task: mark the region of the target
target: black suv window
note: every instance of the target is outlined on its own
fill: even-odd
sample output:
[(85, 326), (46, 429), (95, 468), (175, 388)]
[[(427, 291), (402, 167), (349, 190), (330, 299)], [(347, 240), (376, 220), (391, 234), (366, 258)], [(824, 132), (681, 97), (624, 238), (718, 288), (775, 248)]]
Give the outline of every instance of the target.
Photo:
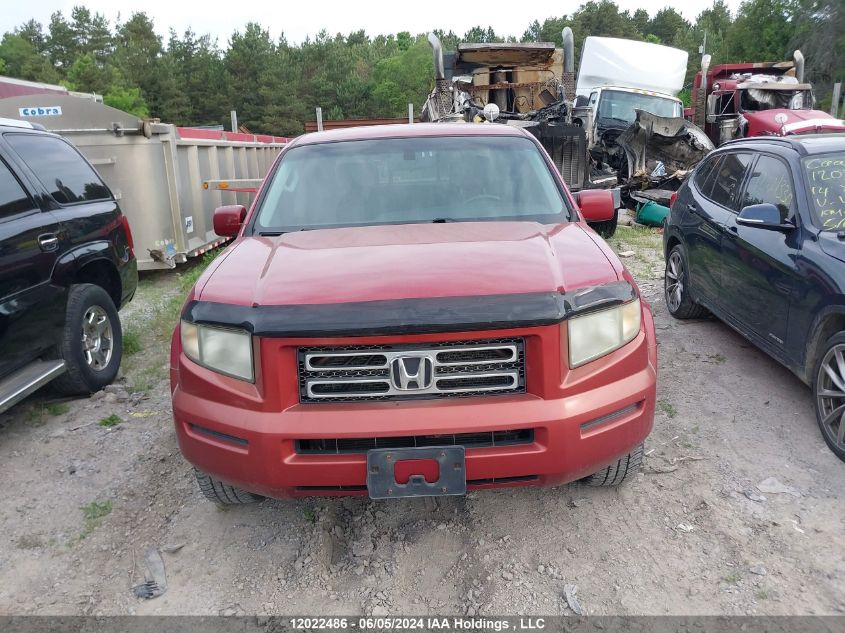
[(66, 142), (57, 138), (32, 134), (8, 134), (5, 138), (29, 167), (55, 200), (60, 204), (70, 204), (79, 202), (109, 199), (111, 195), (96, 173), (73, 147)]
[(4, 162), (0, 159), (0, 220), (19, 213), (33, 209), (34, 207), (27, 194), (11, 171)]
[(791, 175), (786, 165), (780, 160), (771, 156), (761, 155), (754, 167), (747, 184), (739, 208), (754, 204), (769, 203), (776, 205), (781, 214), (781, 221), (783, 222), (792, 217), (794, 210), (794, 194)]
[(734, 211), (738, 211), (737, 204), (737, 193), (742, 184), (745, 172), (752, 159), (752, 155), (743, 153), (727, 153), (719, 164), (715, 174), (715, 180), (713, 190), (709, 197), (716, 203)]
[(829, 230), (842, 231), (845, 227), (845, 152), (809, 156), (802, 160), (807, 185), (811, 194), (813, 218), (815, 226), (823, 230)]
[(708, 160), (707, 160), (697, 169), (694, 180), (697, 187), (702, 194), (703, 195), (709, 197), (712, 189), (714, 169), (720, 160), (722, 156), (717, 156)]

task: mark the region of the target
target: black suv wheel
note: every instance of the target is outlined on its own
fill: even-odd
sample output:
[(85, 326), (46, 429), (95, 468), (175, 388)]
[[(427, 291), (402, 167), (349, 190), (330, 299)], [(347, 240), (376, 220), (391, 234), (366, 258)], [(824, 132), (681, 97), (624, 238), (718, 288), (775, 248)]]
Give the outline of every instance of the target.
[(671, 250), (667, 258), (664, 279), (664, 288), (666, 304), (670, 314), (676, 318), (681, 319), (701, 318), (707, 314), (707, 310), (695, 302), (690, 295), (688, 267), (685, 251), (681, 244), (676, 244)]
[(108, 293), (101, 287), (91, 284), (72, 285), (69, 291), (65, 324), (59, 349), (59, 356), (65, 361), (66, 372), (55, 380), (54, 385), (60, 392), (70, 395), (94, 393), (114, 381), (122, 359), (122, 331), (117, 311)]
[(815, 366), (813, 387), (815, 398), (815, 408), (816, 416), (823, 438), (835, 455), (845, 462), (845, 332), (834, 335), (828, 340)]

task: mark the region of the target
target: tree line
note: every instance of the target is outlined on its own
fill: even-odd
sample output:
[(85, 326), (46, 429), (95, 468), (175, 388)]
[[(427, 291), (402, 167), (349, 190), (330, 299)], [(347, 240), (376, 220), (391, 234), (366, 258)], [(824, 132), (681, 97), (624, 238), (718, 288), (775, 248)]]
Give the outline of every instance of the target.
[[(256, 22), (233, 33), (224, 47), (213, 37), (188, 30), (181, 35), (171, 30), (166, 41), (155, 32), (153, 18), (142, 11), (112, 25), (104, 16), (77, 5), (68, 16), (55, 12), (46, 26), (32, 19), (4, 34), (0, 46), (0, 75), (63, 85), (72, 90), (102, 94), (107, 104), (143, 117), (150, 116), (181, 125), (216, 125), (228, 123), (230, 109), (237, 110), (240, 123), (253, 132), (293, 135), (303, 132), (305, 120), (313, 120), (315, 106), (321, 106), (327, 119), (400, 117), (406, 114), (408, 102), (420, 107), (433, 85), (432, 54), (424, 34), (369, 35), (364, 31), (331, 35), (324, 30), (296, 45), (282, 36), (275, 40)], [(801, 48), (807, 60), (807, 79), (813, 82), (823, 103), (834, 81), (845, 79), (845, 9), (842, 0), (745, 0), (734, 15), (723, 0), (717, 0), (691, 23), (670, 6), (651, 15), (643, 9), (622, 12), (612, 0), (590, 0), (573, 13), (532, 22), (520, 36), (498, 34), (490, 27), (476, 26), (462, 35), (436, 30), (447, 51), (459, 42), (548, 41), (561, 45), (561, 29), (569, 25), (575, 33), (576, 58), (586, 35), (597, 35), (643, 40), (681, 48), (689, 52), (688, 83), (700, 65), (699, 47), (705, 42), (714, 63), (789, 60), (794, 48)]]

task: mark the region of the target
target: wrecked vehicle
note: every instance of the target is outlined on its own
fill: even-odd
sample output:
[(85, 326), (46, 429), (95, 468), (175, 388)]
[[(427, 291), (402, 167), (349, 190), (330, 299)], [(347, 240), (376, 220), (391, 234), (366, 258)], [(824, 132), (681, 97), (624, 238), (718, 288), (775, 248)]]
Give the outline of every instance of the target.
[(641, 110), (636, 110), (634, 122), (616, 138), (616, 143), (624, 154), (624, 160), (620, 161), (620, 177), (627, 185), (626, 193), (636, 201), (651, 200), (666, 203), (690, 172), (714, 147), (704, 132), (699, 128), (678, 117), (663, 117)]
[(800, 50), (795, 50), (792, 61), (725, 64), (710, 67), (711, 55), (703, 55), (701, 70), (696, 74), (693, 92), (693, 105), (687, 114), (694, 123), (703, 128), (714, 144), (719, 145), (731, 139), (770, 135), (782, 136), (812, 132), (845, 132), (845, 122), (814, 108), (815, 102), (811, 84), (804, 82), (805, 60)]
[[(478, 122), (486, 120), (525, 128), (539, 139), (571, 189), (609, 188), (613, 191), (617, 209), (631, 192), (649, 188), (676, 189), (687, 172), (713, 148), (706, 136), (683, 118), (683, 103), (675, 96), (683, 84), (687, 53), (644, 42), (587, 37), (577, 82), (574, 70), (574, 38), (568, 27), (563, 30), (563, 49), (549, 42), (459, 44), (455, 52), (444, 53), (436, 35), (428, 35), (434, 53), (435, 87), (423, 107), (421, 120), (441, 122)], [(593, 227), (604, 235), (612, 235), (616, 225), (616, 218)], [(638, 111), (661, 119), (638, 118)], [(667, 59), (672, 71), (665, 73)], [(657, 198), (668, 199), (671, 191)]]
[(570, 193), (537, 139), (524, 130), (503, 125), (407, 124), (350, 128), (302, 135), (287, 145), (264, 182), (250, 212), (242, 205), (217, 209), (213, 222), (218, 235), (235, 237), (231, 245), (206, 269), (188, 296), (171, 342), (170, 375), (176, 433), (183, 456), (196, 467), (200, 490), (216, 503), (243, 503), (267, 497), (322, 495), (368, 495), (372, 498), (462, 495), (469, 490), (531, 485), (552, 486), (578, 480), (597, 486), (614, 486), (636, 475), (653, 422), (656, 393), (656, 342), (651, 310), (618, 256), (586, 226), (585, 220), (606, 221), (615, 211), (610, 191)]
[[(685, 51), (657, 44), (615, 38), (587, 37), (584, 44), (576, 88), (576, 102), (572, 117), (587, 127), (587, 141), (593, 166), (592, 181), (597, 182), (608, 179), (622, 183), (626, 193), (649, 189), (676, 190), (685, 176), (714, 147), (703, 132), (683, 118), (683, 104), (677, 96), (683, 86), (688, 57)], [(668, 194), (656, 196), (651, 199), (668, 199)]]
[[(587, 187), (589, 180), (586, 134), (583, 125), (571, 117), (575, 86), (574, 59), (574, 43), (571, 28), (564, 29), (564, 47), (560, 49), (550, 42), (520, 43), (461, 43), (454, 52), (444, 53), (439, 39), (432, 33), (428, 37), (434, 53), (435, 87), (422, 108), (421, 120), (431, 122), (480, 122), (488, 118), (500, 123), (526, 128), (540, 139), (569, 187), (575, 191)], [(495, 104), (494, 115), (484, 114), (487, 104)]]

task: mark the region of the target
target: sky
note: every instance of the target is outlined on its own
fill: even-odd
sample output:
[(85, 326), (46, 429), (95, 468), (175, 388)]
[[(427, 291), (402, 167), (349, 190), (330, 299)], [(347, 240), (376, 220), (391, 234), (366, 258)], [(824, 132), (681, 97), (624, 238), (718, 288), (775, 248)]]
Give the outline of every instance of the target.
[[(315, 0), (304, 2), (254, 0), (241, 4), (231, 0), (143, 0), (38, 0), (34, 2), (23, 2), (19, 0), (0, 0), (0, 33), (7, 32), (33, 17), (47, 27), (52, 12), (61, 11), (68, 17), (73, 6), (81, 4), (93, 11), (101, 13), (113, 24), (120, 15), (125, 20), (135, 11), (143, 10), (153, 19), (157, 32), (165, 37), (171, 27), (181, 34), (189, 26), (199, 35), (207, 33), (217, 37), (221, 46), (225, 46), (231, 33), (251, 20), (257, 22), (269, 30), (275, 40), (283, 31), (289, 42), (298, 43), (324, 28), (330, 33), (349, 33), (363, 28), (369, 35), (407, 31), (416, 34), (439, 28), (461, 35), (473, 26), (492, 26), (497, 34), (520, 36), (534, 19), (542, 21), (547, 17), (573, 13), (582, 4), (582, 0), (524, 3), (513, 0), (486, 0), (476, 3), (463, 1), (423, 3), (412, 0)], [(652, 15), (665, 6), (672, 6), (689, 20), (693, 20), (702, 10), (712, 5), (712, 0), (615, 0), (619, 7), (632, 13), (639, 8), (644, 8)], [(728, 0), (729, 7), (735, 11), (741, 0)], [(433, 7), (428, 12), (419, 7)]]

